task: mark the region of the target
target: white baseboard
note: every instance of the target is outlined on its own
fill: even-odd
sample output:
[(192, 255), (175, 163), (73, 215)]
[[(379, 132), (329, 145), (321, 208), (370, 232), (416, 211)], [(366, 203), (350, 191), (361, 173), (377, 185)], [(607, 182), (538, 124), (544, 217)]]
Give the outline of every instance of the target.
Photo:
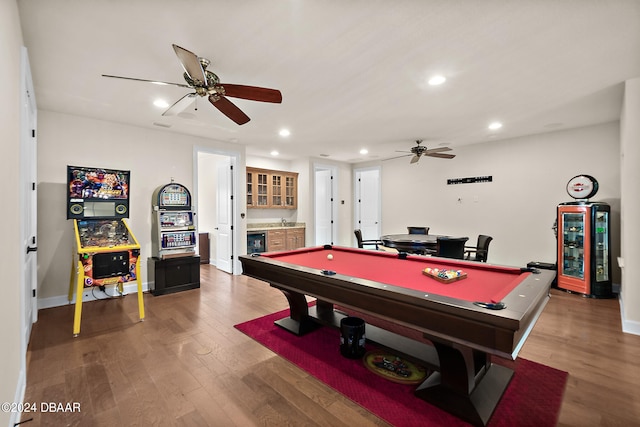
[[(75, 303), (75, 298), (72, 302), (68, 300), (68, 295), (60, 295), (62, 296), (57, 296), (38, 299), (38, 310), (43, 309), (67, 305), (70, 304)], [(93, 301), (108, 298), (105, 294), (96, 287), (91, 288), (84, 288), (82, 299), (85, 302)], [(124, 285), (123, 290), (123, 294), (137, 293), (137, 283), (131, 282)], [(110, 285), (106, 287), (108, 295), (117, 295), (117, 291), (114, 289), (115, 285)], [(148, 291), (148, 283), (143, 283), (143, 292)]]
[(640, 335), (640, 322), (627, 320), (625, 319), (624, 310), (624, 306), (622, 298), (618, 298), (619, 300), (621, 317), (622, 329), (623, 332), (635, 335)]

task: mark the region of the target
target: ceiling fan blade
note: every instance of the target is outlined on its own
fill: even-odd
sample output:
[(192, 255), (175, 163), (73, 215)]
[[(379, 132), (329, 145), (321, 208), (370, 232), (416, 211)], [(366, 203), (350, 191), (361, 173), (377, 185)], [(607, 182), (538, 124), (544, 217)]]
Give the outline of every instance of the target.
[(382, 159), (382, 161), (394, 160), (395, 159), (406, 157), (410, 156), (412, 154), (406, 154), (404, 155), (398, 156)]
[(103, 77), (114, 78), (129, 80), (144, 82), (156, 84), (161, 85), (172, 85), (180, 87), (189, 88), (190, 88), (190, 86), (183, 84), (153, 80), (149, 80), (136, 78), (118, 76), (112, 75), (108, 75), (102, 74)]
[(247, 123), (251, 119), (243, 112), (233, 103), (223, 96), (218, 96), (210, 95), (209, 100), (213, 105), (215, 107), (224, 114), (239, 125)]
[(282, 103), (282, 95), (279, 90), (259, 87), (233, 84), (221, 84), (224, 95), (232, 97), (256, 101), (276, 103)]
[(207, 85), (207, 80), (202, 65), (197, 56), (192, 52), (174, 44), (173, 43), (173, 48), (182, 66), (186, 73), (196, 85), (206, 87)]
[(173, 116), (177, 115), (183, 111), (192, 104), (197, 95), (196, 93), (191, 93), (186, 95), (180, 99), (171, 106), (165, 111), (162, 114), (162, 116)]
[(446, 151), (450, 151), (453, 150), (449, 147), (441, 147), (439, 148), (435, 148), (426, 150), (425, 153), (425, 154), (432, 153), (437, 153)]
[(416, 155), (411, 159), (410, 164), (417, 163), (419, 161), (420, 157), (419, 155)]
[(456, 156), (452, 154), (434, 153), (426, 153), (428, 154), (424, 154), (427, 156), (440, 158), (451, 159), (455, 157)]

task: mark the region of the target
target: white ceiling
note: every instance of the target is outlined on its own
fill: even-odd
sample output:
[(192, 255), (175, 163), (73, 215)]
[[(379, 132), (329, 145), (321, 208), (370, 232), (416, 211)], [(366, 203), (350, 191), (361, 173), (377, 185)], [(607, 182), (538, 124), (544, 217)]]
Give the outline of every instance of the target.
[[(640, 0), (248, 0), (19, 0), (21, 24), (29, 53), (39, 109), (54, 111), (247, 145), (247, 154), (267, 156), (274, 148), (285, 158), (326, 155), (329, 159), (356, 162), (393, 157), (421, 138), (431, 148), (443, 145), (459, 146), (613, 121), (620, 117), (624, 80), (640, 76)], [(209, 67), (223, 82), (277, 88), (283, 93), (283, 104), (270, 104), (231, 98), (252, 120), (240, 127), (220, 113), (201, 97), (189, 118), (161, 116), (162, 110), (151, 103), (161, 97), (171, 104), (190, 91), (184, 88), (105, 78), (102, 73), (183, 84), (182, 69), (171, 46), (173, 42), (213, 62)], [(432, 88), (425, 81), (438, 72), (448, 78), (446, 84)], [(505, 124), (499, 131), (488, 131), (487, 124), (497, 119)], [(277, 135), (282, 126), (292, 130), (288, 139)], [(368, 155), (358, 154), (361, 147), (370, 150)]]

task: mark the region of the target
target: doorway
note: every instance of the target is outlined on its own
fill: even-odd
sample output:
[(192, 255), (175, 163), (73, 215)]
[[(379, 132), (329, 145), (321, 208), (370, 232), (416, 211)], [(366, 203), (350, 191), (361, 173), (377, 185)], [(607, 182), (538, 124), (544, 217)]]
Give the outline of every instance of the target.
[(314, 212), (315, 234), (315, 245), (335, 244), (336, 239), (336, 233), (337, 225), (334, 219), (336, 216), (336, 205), (334, 201), (334, 194), (337, 194), (337, 168), (333, 166), (314, 164)]
[(357, 228), (361, 229), (364, 240), (376, 240), (380, 238), (381, 232), (381, 208), (380, 167), (369, 168), (355, 169), (354, 180), (354, 197), (355, 215), (354, 222)]
[(238, 212), (237, 199), (237, 165), (240, 154), (206, 147), (195, 147), (195, 164), (194, 191), (197, 209), (198, 247), (202, 236), (204, 242), (208, 241), (209, 263), (215, 265), (219, 269), (231, 274), (235, 274), (241, 272), (237, 259), (237, 251), (240, 246), (237, 240), (237, 235), (234, 225), (236, 212)]
[(21, 96), (20, 117), (20, 167), (21, 171), (19, 179), (20, 193), (20, 209), (22, 220), (20, 227), (20, 236), (22, 243), (20, 259), (21, 271), (20, 283), (15, 286), (20, 286), (21, 304), (20, 308), (21, 316), (21, 363), (20, 382), (26, 381), (26, 357), (32, 326), (37, 320), (38, 316), (37, 301), (37, 109), (27, 50), (23, 47), (21, 53), (21, 83), (20, 92)]

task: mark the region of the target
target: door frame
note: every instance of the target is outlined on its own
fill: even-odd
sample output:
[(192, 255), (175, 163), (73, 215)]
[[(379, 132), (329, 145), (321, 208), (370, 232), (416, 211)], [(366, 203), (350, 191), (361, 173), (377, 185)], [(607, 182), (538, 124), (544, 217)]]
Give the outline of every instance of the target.
[[(360, 224), (361, 214), (360, 191), (358, 183), (362, 173), (373, 170), (378, 171), (378, 182), (381, 183), (382, 177), (382, 168), (379, 166), (369, 166), (371, 167), (353, 168), (353, 193), (354, 207), (353, 211), (354, 219), (353, 217), (354, 228), (360, 228)], [(382, 195), (381, 184), (378, 187), (378, 203), (377, 207), (378, 227), (378, 235), (374, 239), (378, 239), (382, 232)], [(352, 236), (354, 240), (355, 242), (355, 236)]]
[[(38, 320), (37, 279), (37, 216), (37, 108), (27, 48), (21, 46), (20, 81), (20, 145), (19, 208), (21, 212), (20, 239), (25, 245), (19, 249), (20, 281), (14, 286), (19, 286), (20, 300), (20, 368), (16, 398), (16, 402), (20, 402), (24, 396), (26, 386), (27, 352), (33, 323)], [(25, 317), (31, 312), (30, 318)], [(29, 248), (34, 252), (28, 252)]]
[[(38, 202), (37, 191), (37, 168), (36, 164), (37, 158), (38, 113), (32, 79), (27, 48), (23, 47), (21, 54), (22, 81), (21, 96), (20, 141), (21, 183), (21, 188), (24, 193), (19, 196), (24, 199), (22, 206), (28, 206), (31, 211), (26, 216), (30, 224), (23, 225), (22, 237), (26, 240), (27, 246), (32, 249), (37, 247)], [(22, 325), (23, 329), (27, 327), (31, 331), (31, 325), (38, 320), (37, 277), (37, 252), (33, 252), (30, 256), (34, 258), (33, 262), (35, 267), (33, 272), (32, 283), (21, 283), (21, 288), (29, 286), (29, 301), (23, 301), (22, 307), (26, 308), (27, 304), (31, 304), (31, 323)], [(21, 260), (22, 266), (26, 261), (27, 247), (23, 250)], [(25, 355), (27, 350), (28, 340), (22, 344)], [(25, 235), (26, 230), (35, 233), (29, 237)], [(24, 275), (21, 280), (26, 282)], [(27, 199), (32, 199), (28, 204)], [(24, 312), (22, 316), (24, 324)], [(23, 175), (28, 172), (28, 176)]]
[[(228, 273), (233, 273), (233, 256), (234, 252), (233, 233), (233, 218), (234, 208), (232, 203), (234, 199), (233, 196), (233, 188), (234, 162), (232, 158), (228, 156), (218, 156), (215, 171), (218, 181), (216, 187), (216, 204), (215, 208), (216, 214), (216, 227), (217, 235), (215, 239), (216, 243), (216, 253), (215, 262), (216, 268)], [(222, 253), (218, 250), (222, 247), (220, 244), (223, 240), (221, 236), (225, 231), (228, 232), (230, 243), (229, 254), (232, 259), (225, 259), (226, 252)], [(221, 227), (222, 223), (221, 219), (223, 211), (228, 221), (226, 224), (229, 228)], [(227, 185), (226, 192), (223, 193), (221, 183), (226, 181)], [(224, 209), (220, 208), (224, 205)]]
[(313, 165), (313, 210), (314, 220), (313, 241), (316, 242), (316, 227), (317, 217), (316, 194), (317, 190), (316, 175), (317, 171), (329, 170), (332, 176), (331, 185), (332, 186), (331, 191), (331, 204), (332, 220), (331, 239), (334, 243), (337, 242), (337, 231), (339, 227), (339, 220), (336, 199), (338, 192), (338, 167), (334, 165), (314, 162)]
[(230, 193), (233, 199), (232, 202), (231, 232), (232, 236), (232, 251), (231, 256), (233, 257), (232, 268), (232, 274), (237, 275), (242, 273), (241, 264), (239, 260), (243, 245), (246, 245), (246, 241), (243, 242), (240, 238), (241, 234), (237, 224), (241, 224), (242, 215), (239, 205), (241, 198), (238, 189), (243, 188), (240, 184), (239, 179), (239, 166), (242, 155), (241, 152), (212, 147), (200, 146), (193, 146), (193, 195), (194, 205), (196, 213), (196, 226), (199, 231), (197, 210), (198, 204), (199, 189), (198, 182), (198, 153), (204, 153), (225, 156), (229, 157), (233, 168)]

